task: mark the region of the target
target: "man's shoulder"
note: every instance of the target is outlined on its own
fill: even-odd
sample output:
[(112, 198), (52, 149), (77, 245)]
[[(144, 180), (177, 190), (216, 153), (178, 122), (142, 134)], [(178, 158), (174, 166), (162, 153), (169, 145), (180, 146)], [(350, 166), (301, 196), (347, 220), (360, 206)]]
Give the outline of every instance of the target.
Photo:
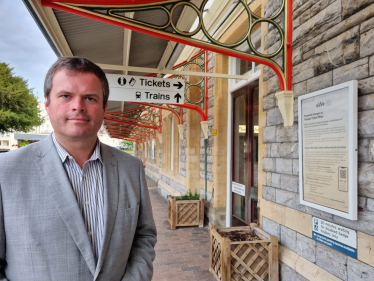
[(0, 156), (0, 163), (4, 163), (7, 161), (16, 161), (20, 159), (24, 160), (33, 157), (35, 157), (35, 155), (39, 149), (40, 145), (37, 143), (33, 143), (28, 145), (5, 153), (1, 153)]
[(138, 158), (126, 152), (125, 152), (113, 147), (102, 143), (102, 145), (106, 151), (107, 151), (113, 154), (115, 158), (119, 161), (129, 161), (138, 163), (141, 162)]

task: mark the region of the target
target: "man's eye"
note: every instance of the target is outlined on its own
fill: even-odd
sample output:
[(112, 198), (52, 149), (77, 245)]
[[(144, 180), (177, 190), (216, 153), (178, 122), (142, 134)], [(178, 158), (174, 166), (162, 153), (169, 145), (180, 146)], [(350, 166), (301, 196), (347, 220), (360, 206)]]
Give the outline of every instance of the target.
[(69, 98), (69, 95), (63, 95), (60, 97), (65, 98)]
[(85, 98), (89, 101), (94, 101), (95, 99), (91, 97), (90, 97)]

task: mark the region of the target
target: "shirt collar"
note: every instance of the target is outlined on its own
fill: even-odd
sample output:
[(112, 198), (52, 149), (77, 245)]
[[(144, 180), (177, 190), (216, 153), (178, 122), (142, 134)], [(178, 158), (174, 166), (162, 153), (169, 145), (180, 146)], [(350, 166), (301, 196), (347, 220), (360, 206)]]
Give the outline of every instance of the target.
[[(66, 159), (71, 157), (71, 156), (61, 145), (56, 139), (53, 131), (52, 134), (52, 139), (55, 146), (57, 150), (58, 154), (60, 158), (63, 163), (67, 160)], [(101, 141), (97, 140), (96, 146), (93, 152), (93, 153), (88, 161), (93, 161), (99, 159), (101, 163), (102, 162), (100, 150), (100, 142)]]

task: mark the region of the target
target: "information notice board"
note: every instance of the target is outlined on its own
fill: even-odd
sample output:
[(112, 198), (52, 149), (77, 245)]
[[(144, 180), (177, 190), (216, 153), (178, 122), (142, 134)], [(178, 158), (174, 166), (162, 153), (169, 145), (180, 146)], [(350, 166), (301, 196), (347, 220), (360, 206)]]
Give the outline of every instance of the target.
[(302, 204), (353, 220), (357, 220), (357, 80), (345, 83), (302, 96), (298, 98), (299, 112), (298, 116), (299, 124), (299, 156), (300, 200)]

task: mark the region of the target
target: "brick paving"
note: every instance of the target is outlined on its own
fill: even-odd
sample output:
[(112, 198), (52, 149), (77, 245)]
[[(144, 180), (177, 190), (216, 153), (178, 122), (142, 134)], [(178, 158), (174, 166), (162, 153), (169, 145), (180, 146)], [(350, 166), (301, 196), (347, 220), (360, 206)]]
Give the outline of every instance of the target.
[(207, 225), (203, 228), (195, 227), (179, 227), (175, 230), (171, 230), (169, 222), (167, 220), (167, 201), (159, 195), (155, 182), (147, 176), (147, 182), (152, 203), (153, 213), (156, 224), (158, 235), (158, 241), (156, 245), (156, 258), (154, 262), (154, 272), (153, 281), (172, 281), (176, 280), (187, 281), (213, 281), (216, 279), (209, 272), (209, 230)]

